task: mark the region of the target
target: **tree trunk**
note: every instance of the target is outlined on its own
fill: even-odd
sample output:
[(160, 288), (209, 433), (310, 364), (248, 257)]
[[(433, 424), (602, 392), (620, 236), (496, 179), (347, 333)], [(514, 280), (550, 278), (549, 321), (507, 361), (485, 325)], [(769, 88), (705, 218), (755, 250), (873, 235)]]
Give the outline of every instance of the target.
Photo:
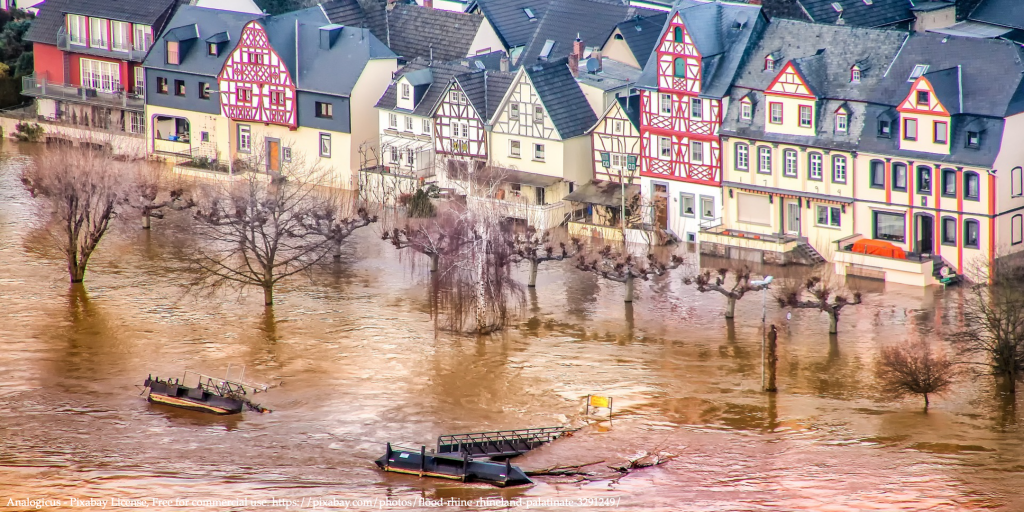
[(72, 284), (81, 283), (84, 281), (84, 276), (86, 268), (84, 264), (79, 264), (73, 256), (69, 257), (68, 268)]
[(626, 279), (625, 285), (626, 287), (626, 291), (625, 302), (629, 303), (633, 302), (634, 296), (634, 277), (630, 274)]
[(341, 249), (342, 244), (340, 240), (335, 243), (333, 258), (340, 261), (342, 256)]
[(530, 271), (529, 282), (528, 286), (532, 288), (536, 286), (537, 273), (539, 264), (540, 263), (534, 260), (530, 260)]
[(725, 313), (725, 318), (730, 319), (734, 318), (734, 314), (736, 303), (737, 302), (736, 298), (731, 296), (727, 296), (727, 305)]
[(839, 318), (838, 312), (834, 312), (830, 311), (829, 314), (830, 321), (829, 334), (837, 334), (838, 331), (837, 326)]
[(925, 404), (924, 408), (925, 412), (927, 412), (929, 407), (929, 400), (928, 393), (923, 393)]
[(147, 213), (143, 213), (142, 223), (143, 229), (147, 230), (151, 229), (151, 216)]
[(430, 272), (434, 273), (438, 271), (439, 258), (439, 254), (429, 254), (430, 262)]
[(273, 285), (266, 285), (266, 284), (262, 287), (264, 288), (265, 306), (273, 306)]
[(770, 392), (777, 392), (776, 378), (777, 372), (777, 363), (778, 359), (777, 354), (777, 335), (773, 332), (768, 336), (767, 351), (766, 350), (767, 381), (765, 391)]
[(482, 229), (481, 241), (476, 243), (480, 245), (475, 252), (477, 280), (475, 290), (476, 298), (475, 311), (476, 327), (475, 331), (482, 334), (487, 324), (486, 311), (486, 291), (485, 276), (487, 271), (486, 266), (486, 240), (489, 240), (488, 226), (484, 225)]

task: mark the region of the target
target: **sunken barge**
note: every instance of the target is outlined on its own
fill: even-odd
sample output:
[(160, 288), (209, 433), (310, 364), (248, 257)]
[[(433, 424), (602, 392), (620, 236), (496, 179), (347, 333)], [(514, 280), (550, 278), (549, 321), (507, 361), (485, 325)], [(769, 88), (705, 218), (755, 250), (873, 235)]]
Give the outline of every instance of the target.
[[(161, 404), (184, 409), (221, 415), (237, 414), (247, 409), (262, 413), (271, 411), (251, 402), (250, 396), (269, 390), (268, 386), (252, 384), (214, 377), (187, 370), (181, 379), (163, 379), (149, 375), (144, 382), (144, 393), (148, 391), (147, 400), (151, 403)], [(196, 381), (194, 387), (184, 384), (189, 380), (189, 375), (195, 376)]]
[(469, 482), (484, 482), (501, 487), (532, 484), (533, 483), (520, 468), (513, 466), (507, 459), (505, 463), (473, 460), (468, 453), (427, 454), (424, 446), (418, 451), (394, 450), (388, 442), (385, 455), (374, 462), (383, 471)]

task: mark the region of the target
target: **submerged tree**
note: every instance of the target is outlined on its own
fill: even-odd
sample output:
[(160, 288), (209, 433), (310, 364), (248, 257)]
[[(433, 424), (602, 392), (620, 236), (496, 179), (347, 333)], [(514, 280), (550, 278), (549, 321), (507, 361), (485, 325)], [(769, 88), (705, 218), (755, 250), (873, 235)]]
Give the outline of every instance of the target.
[(876, 375), (882, 384), (883, 390), (892, 395), (901, 396), (908, 394), (916, 394), (923, 396), (926, 412), (929, 406), (929, 394), (941, 394), (953, 384), (957, 371), (955, 366), (942, 351), (933, 351), (928, 342), (922, 338), (915, 341), (883, 347), (876, 364)]
[(775, 289), (775, 297), (781, 307), (788, 307), (796, 309), (816, 309), (827, 313), (830, 319), (829, 334), (836, 334), (838, 330), (838, 324), (842, 308), (862, 303), (862, 294), (858, 291), (849, 292), (835, 274), (829, 273), (827, 269), (801, 267), (797, 270), (789, 272), (788, 275), (778, 280), (779, 284)]
[(132, 185), (131, 163), (116, 159), (109, 151), (89, 149), (85, 147), (61, 146), (50, 148), (35, 160), (22, 174), (22, 182), (34, 198), (42, 199), (50, 209), (47, 228), (52, 235), (60, 252), (65, 256), (71, 284), (83, 282), (89, 259), (106, 233), (112, 220), (124, 204)]
[(135, 169), (134, 178), (127, 190), (125, 201), (131, 207), (139, 211), (142, 217), (142, 229), (151, 229), (151, 218), (163, 219), (167, 210), (179, 211), (188, 209), (195, 206), (190, 187), (181, 179), (170, 174), (158, 164), (149, 162), (145, 163), (139, 162)]
[(685, 260), (677, 255), (672, 255), (668, 262), (661, 261), (648, 251), (645, 258), (638, 258), (631, 254), (613, 250), (610, 245), (606, 245), (603, 249), (591, 254), (584, 253), (579, 255), (576, 261), (576, 268), (580, 270), (593, 273), (606, 279), (626, 284), (625, 302), (632, 302), (634, 298), (634, 283), (636, 279), (648, 280), (653, 276), (661, 276), (673, 269), (678, 268)]
[(1017, 381), (1024, 380), (1024, 263), (1010, 257), (1003, 257), (970, 272), (972, 281), (965, 296), (960, 330), (951, 336), (960, 354), (969, 358), (966, 362), (979, 369), (981, 373), (994, 376), (1000, 385), (1011, 393), (1015, 393)]
[(436, 217), (428, 220), (409, 220), (404, 228), (393, 228), (383, 232), (382, 239), (389, 242), (398, 249), (411, 249), (416, 252), (426, 255), (430, 260), (430, 272), (438, 272), (439, 262), (442, 255), (451, 255), (458, 251), (463, 244), (471, 242), (473, 238), (467, 218), (463, 215), (451, 210), (446, 210)]
[(309, 270), (334, 250), (337, 255), (340, 244), (357, 229), (376, 221), (366, 209), (353, 205), (355, 196), (322, 186), (330, 180), (330, 170), (317, 166), (305, 167), (300, 156), (293, 155), (293, 163), (283, 165), (282, 171), (265, 174), (250, 172), (243, 181), (213, 184), (207, 187), (198, 201), (195, 216), (196, 234), (200, 241), (194, 261), (198, 271), (194, 286), (216, 288), (224, 286), (255, 286), (263, 289), (265, 305), (272, 306), (275, 284), (288, 277)]
[[(748, 292), (764, 290), (768, 288), (768, 284), (752, 285), (750, 281), (751, 271), (747, 266), (743, 265), (733, 269), (725, 268), (719, 268), (713, 277), (711, 270), (707, 270), (691, 278), (684, 278), (684, 284), (693, 284), (699, 292), (703, 293), (715, 291), (727, 297), (727, 306), (725, 312), (725, 318), (730, 319), (734, 318), (736, 303)], [(733, 283), (731, 287), (726, 287), (726, 281), (731, 269), (732, 271)]]
[(530, 268), (528, 287), (535, 287), (536, 283), (538, 268), (541, 263), (549, 261), (560, 261), (575, 256), (582, 248), (579, 238), (571, 238), (568, 244), (563, 241), (559, 241), (556, 248), (548, 231), (539, 232), (534, 226), (527, 226), (525, 232), (515, 234), (513, 239), (516, 262), (529, 262)]

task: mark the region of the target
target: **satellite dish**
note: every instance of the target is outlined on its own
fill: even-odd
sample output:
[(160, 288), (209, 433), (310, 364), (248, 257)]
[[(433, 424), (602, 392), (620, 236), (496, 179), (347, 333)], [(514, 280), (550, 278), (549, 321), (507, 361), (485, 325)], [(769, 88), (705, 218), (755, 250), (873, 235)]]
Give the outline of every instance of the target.
[(588, 73), (596, 73), (600, 66), (596, 58), (587, 59), (586, 66)]

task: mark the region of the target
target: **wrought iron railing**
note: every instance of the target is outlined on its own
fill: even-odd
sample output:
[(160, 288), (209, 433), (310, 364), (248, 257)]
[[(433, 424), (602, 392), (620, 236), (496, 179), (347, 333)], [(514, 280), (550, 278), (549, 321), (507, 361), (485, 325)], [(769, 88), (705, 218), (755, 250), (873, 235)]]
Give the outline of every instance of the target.
[(511, 456), (526, 452), (538, 446), (575, 431), (575, 429), (563, 427), (545, 427), (539, 428), (459, 434), (443, 435), (438, 437), (436, 453), (461, 453), (479, 457)]

